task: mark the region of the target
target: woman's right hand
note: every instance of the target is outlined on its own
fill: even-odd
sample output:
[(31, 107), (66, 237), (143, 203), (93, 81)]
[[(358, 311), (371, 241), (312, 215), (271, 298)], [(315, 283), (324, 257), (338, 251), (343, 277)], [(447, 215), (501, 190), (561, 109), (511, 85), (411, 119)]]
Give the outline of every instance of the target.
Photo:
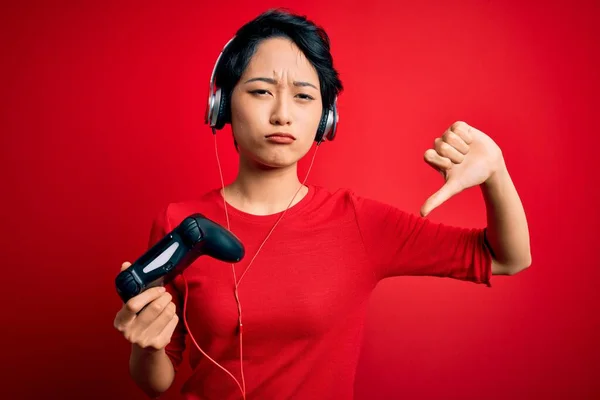
[[(150, 288), (135, 296), (125, 303), (116, 315), (114, 321), (114, 327), (131, 343), (145, 350), (156, 351), (164, 349), (170, 341), (179, 319), (176, 313), (176, 307), (172, 300), (171, 294), (167, 292), (163, 286)], [(132, 263), (126, 262), (121, 265), (121, 272), (129, 267)]]

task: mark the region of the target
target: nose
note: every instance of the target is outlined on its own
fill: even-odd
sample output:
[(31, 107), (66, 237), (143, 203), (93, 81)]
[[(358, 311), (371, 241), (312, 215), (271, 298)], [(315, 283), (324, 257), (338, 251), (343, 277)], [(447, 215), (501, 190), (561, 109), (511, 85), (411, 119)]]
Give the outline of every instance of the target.
[(270, 120), (271, 124), (280, 126), (289, 125), (292, 123), (292, 117), (289, 102), (284, 96), (280, 96), (275, 102), (273, 111), (272, 112)]

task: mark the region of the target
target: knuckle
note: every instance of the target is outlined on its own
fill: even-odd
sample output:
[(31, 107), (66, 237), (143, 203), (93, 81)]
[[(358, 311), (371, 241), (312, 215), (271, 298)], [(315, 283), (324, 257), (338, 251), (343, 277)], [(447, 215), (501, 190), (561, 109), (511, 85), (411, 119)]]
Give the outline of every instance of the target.
[(442, 155), (444, 155), (448, 154), (451, 148), (451, 147), (448, 143), (444, 142), (441, 142), (439, 145), (439, 149)]
[(140, 339), (139, 340), (136, 344), (141, 347), (145, 349), (146, 348), (147, 348), (149, 344), (149, 340), (145, 337)]
[(176, 308), (175, 304), (171, 302), (171, 303), (168, 304), (165, 311), (170, 319), (171, 318), (176, 314)]
[(153, 312), (158, 313), (162, 311), (164, 307), (163, 306), (160, 302), (157, 301), (153, 301), (149, 306), (148, 308), (153, 311)]
[(446, 141), (449, 143), (456, 143), (459, 139), (459, 137), (457, 133), (453, 132), (448, 132), (446, 136)]
[(138, 307), (139, 307), (135, 299), (130, 299), (129, 301), (125, 303), (124, 307), (127, 311), (132, 313), (136, 313), (139, 311)]
[(455, 121), (451, 126), (451, 130), (456, 131), (456, 129), (460, 129), (465, 127), (466, 125), (467, 124), (463, 121)]
[(135, 342), (135, 335), (133, 332), (129, 331), (125, 331), (123, 334), (124, 337), (128, 342), (133, 343)]
[(123, 331), (124, 333), (125, 328), (122, 324), (116, 321), (113, 324), (114, 328), (118, 331), (122, 333)]
[(153, 340), (148, 342), (147, 347), (153, 350), (159, 350), (164, 347), (162, 344), (163, 341), (162, 340), (158, 338), (159, 339)]

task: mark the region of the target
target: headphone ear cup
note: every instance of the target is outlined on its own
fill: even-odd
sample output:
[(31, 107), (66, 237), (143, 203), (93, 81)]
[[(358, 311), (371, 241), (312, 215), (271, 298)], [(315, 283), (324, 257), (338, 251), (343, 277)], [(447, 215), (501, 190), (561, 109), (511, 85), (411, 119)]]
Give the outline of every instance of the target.
[(326, 133), (327, 123), (329, 115), (331, 111), (329, 109), (325, 109), (321, 117), (317, 131), (315, 138), (315, 141), (318, 143), (322, 141), (324, 136)]
[(327, 128), (326, 136), (327, 140), (331, 141), (335, 138), (337, 131), (337, 125), (339, 122), (339, 116), (336, 103), (334, 103), (334, 107), (330, 110), (329, 114), (331, 119), (328, 119), (327, 124)]
[(214, 105), (217, 107), (217, 116), (215, 124), (215, 129), (219, 130), (223, 128), (228, 121), (228, 100), (226, 94), (219, 88), (220, 96), (216, 96), (221, 99), (219, 99), (219, 104)]

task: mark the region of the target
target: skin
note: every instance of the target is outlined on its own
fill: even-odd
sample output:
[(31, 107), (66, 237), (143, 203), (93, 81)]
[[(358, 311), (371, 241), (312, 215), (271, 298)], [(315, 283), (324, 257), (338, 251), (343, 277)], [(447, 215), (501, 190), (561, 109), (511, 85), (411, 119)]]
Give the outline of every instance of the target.
[(433, 147), (424, 153), (425, 162), (441, 173), (445, 182), (439, 190), (426, 200), (420, 211), (422, 216), (426, 216), (450, 198), (469, 188), (478, 186), (482, 191), (486, 206), (487, 224), (487, 237), (492, 253), (492, 274), (497, 275), (513, 275), (529, 267), (532, 261), (528, 225), (524, 209), (507, 168), (501, 149), (487, 134), (461, 121), (453, 123), (440, 137), (435, 139)]
[[(233, 91), (231, 100), (232, 120), (232, 130), (239, 147), (240, 165), (236, 179), (224, 189), (225, 199), (234, 207), (249, 213), (259, 215), (273, 214), (285, 210), (301, 185), (297, 172), (297, 162), (306, 155), (312, 146), (322, 112), (322, 102), (317, 71), (293, 42), (283, 38), (272, 38), (263, 41), (258, 47), (247, 68)], [(268, 141), (264, 136), (276, 132), (291, 133), (297, 139), (291, 144), (275, 144)], [(300, 201), (308, 193), (308, 188), (303, 186), (291, 205)]]
[[(322, 111), (322, 104), (318, 74), (299, 49), (289, 40), (274, 37), (261, 43), (232, 94), (232, 129), (239, 147), (240, 167), (236, 180), (225, 188), (225, 198), (234, 207), (259, 216), (283, 211), (302, 185), (292, 204), (299, 202), (306, 194), (309, 189), (301, 184), (297, 176), (297, 162), (311, 149)], [(160, 288), (151, 288), (134, 297), (124, 304), (114, 318), (114, 327), (131, 343), (130, 374), (137, 385), (150, 397), (157, 397), (172, 385), (175, 375), (173, 366), (165, 351), (165, 347), (170, 341), (178, 321), (171, 295)], [(296, 140), (291, 144), (282, 145), (269, 142), (264, 135), (281, 132), (293, 134)], [(128, 268), (131, 264), (127, 261), (121, 265), (121, 270)]]
[[(297, 174), (297, 163), (311, 149), (322, 111), (322, 103), (317, 72), (301, 52), (291, 41), (281, 38), (271, 38), (261, 43), (232, 94), (231, 104), (233, 133), (239, 147), (240, 165), (236, 179), (225, 188), (223, 195), (230, 205), (251, 214), (266, 215), (284, 211), (300, 187), (292, 206), (306, 195), (308, 188), (302, 185)], [(424, 218), (450, 198), (471, 187), (479, 187), (482, 191), (486, 206), (487, 220), (487, 238), (493, 254), (492, 273), (498, 275), (513, 275), (530, 266), (531, 260), (528, 227), (524, 209), (509, 174), (500, 148), (487, 134), (461, 121), (457, 121), (445, 130), (424, 155), (425, 162), (439, 172), (444, 180), (442, 188), (425, 201), (420, 213)], [(158, 288), (152, 288), (129, 300), (116, 315), (113, 326), (131, 343), (130, 372), (135, 382), (152, 398), (169, 389), (174, 379), (174, 369), (165, 351), (178, 321), (171, 295)], [(264, 137), (277, 131), (293, 134), (296, 140), (291, 144), (274, 144)], [(126, 269), (131, 263), (125, 262), (120, 269)]]
[[(262, 42), (232, 95), (232, 129), (240, 149), (240, 167), (236, 180), (224, 189), (224, 197), (232, 206), (252, 214), (263, 215), (283, 211), (300, 186), (297, 174), (297, 162), (310, 150), (322, 110), (317, 72), (295, 45), (287, 39), (274, 38)], [(487, 223), (487, 238), (493, 255), (492, 273), (498, 275), (513, 275), (531, 266), (530, 240), (526, 215), (505, 163), (501, 149), (488, 135), (462, 121), (457, 121), (445, 130), (441, 136), (435, 139), (433, 147), (424, 153), (425, 162), (441, 173), (445, 181), (441, 189), (424, 202), (420, 213), (424, 217), (450, 198), (466, 189), (476, 186), (481, 188), (486, 205)], [(276, 131), (290, 132), (298, 139), (291, 145), (273, 145), (263, 137)], [(299, 202), (308, 191), (304, 186), (292, 204)], [(307, 82), (299, 87), (297, 81)]]
[[(156, 397), (167, 390), (172, 384), (175, 376), (175, 372), (172, 364), (165, 351), (165, 347), (170, 341), (179, 320), (170, 294), (164, 290), (164, 287), (153, 287), (130, 299), (117, 313), (114, 320), (114, 326), (131, 344), (131, 349), (129, 370), (133, 380), (149, 397)], [(121, 271), (129, 267), (132, 263), (126, 262), (121, 265)]]

